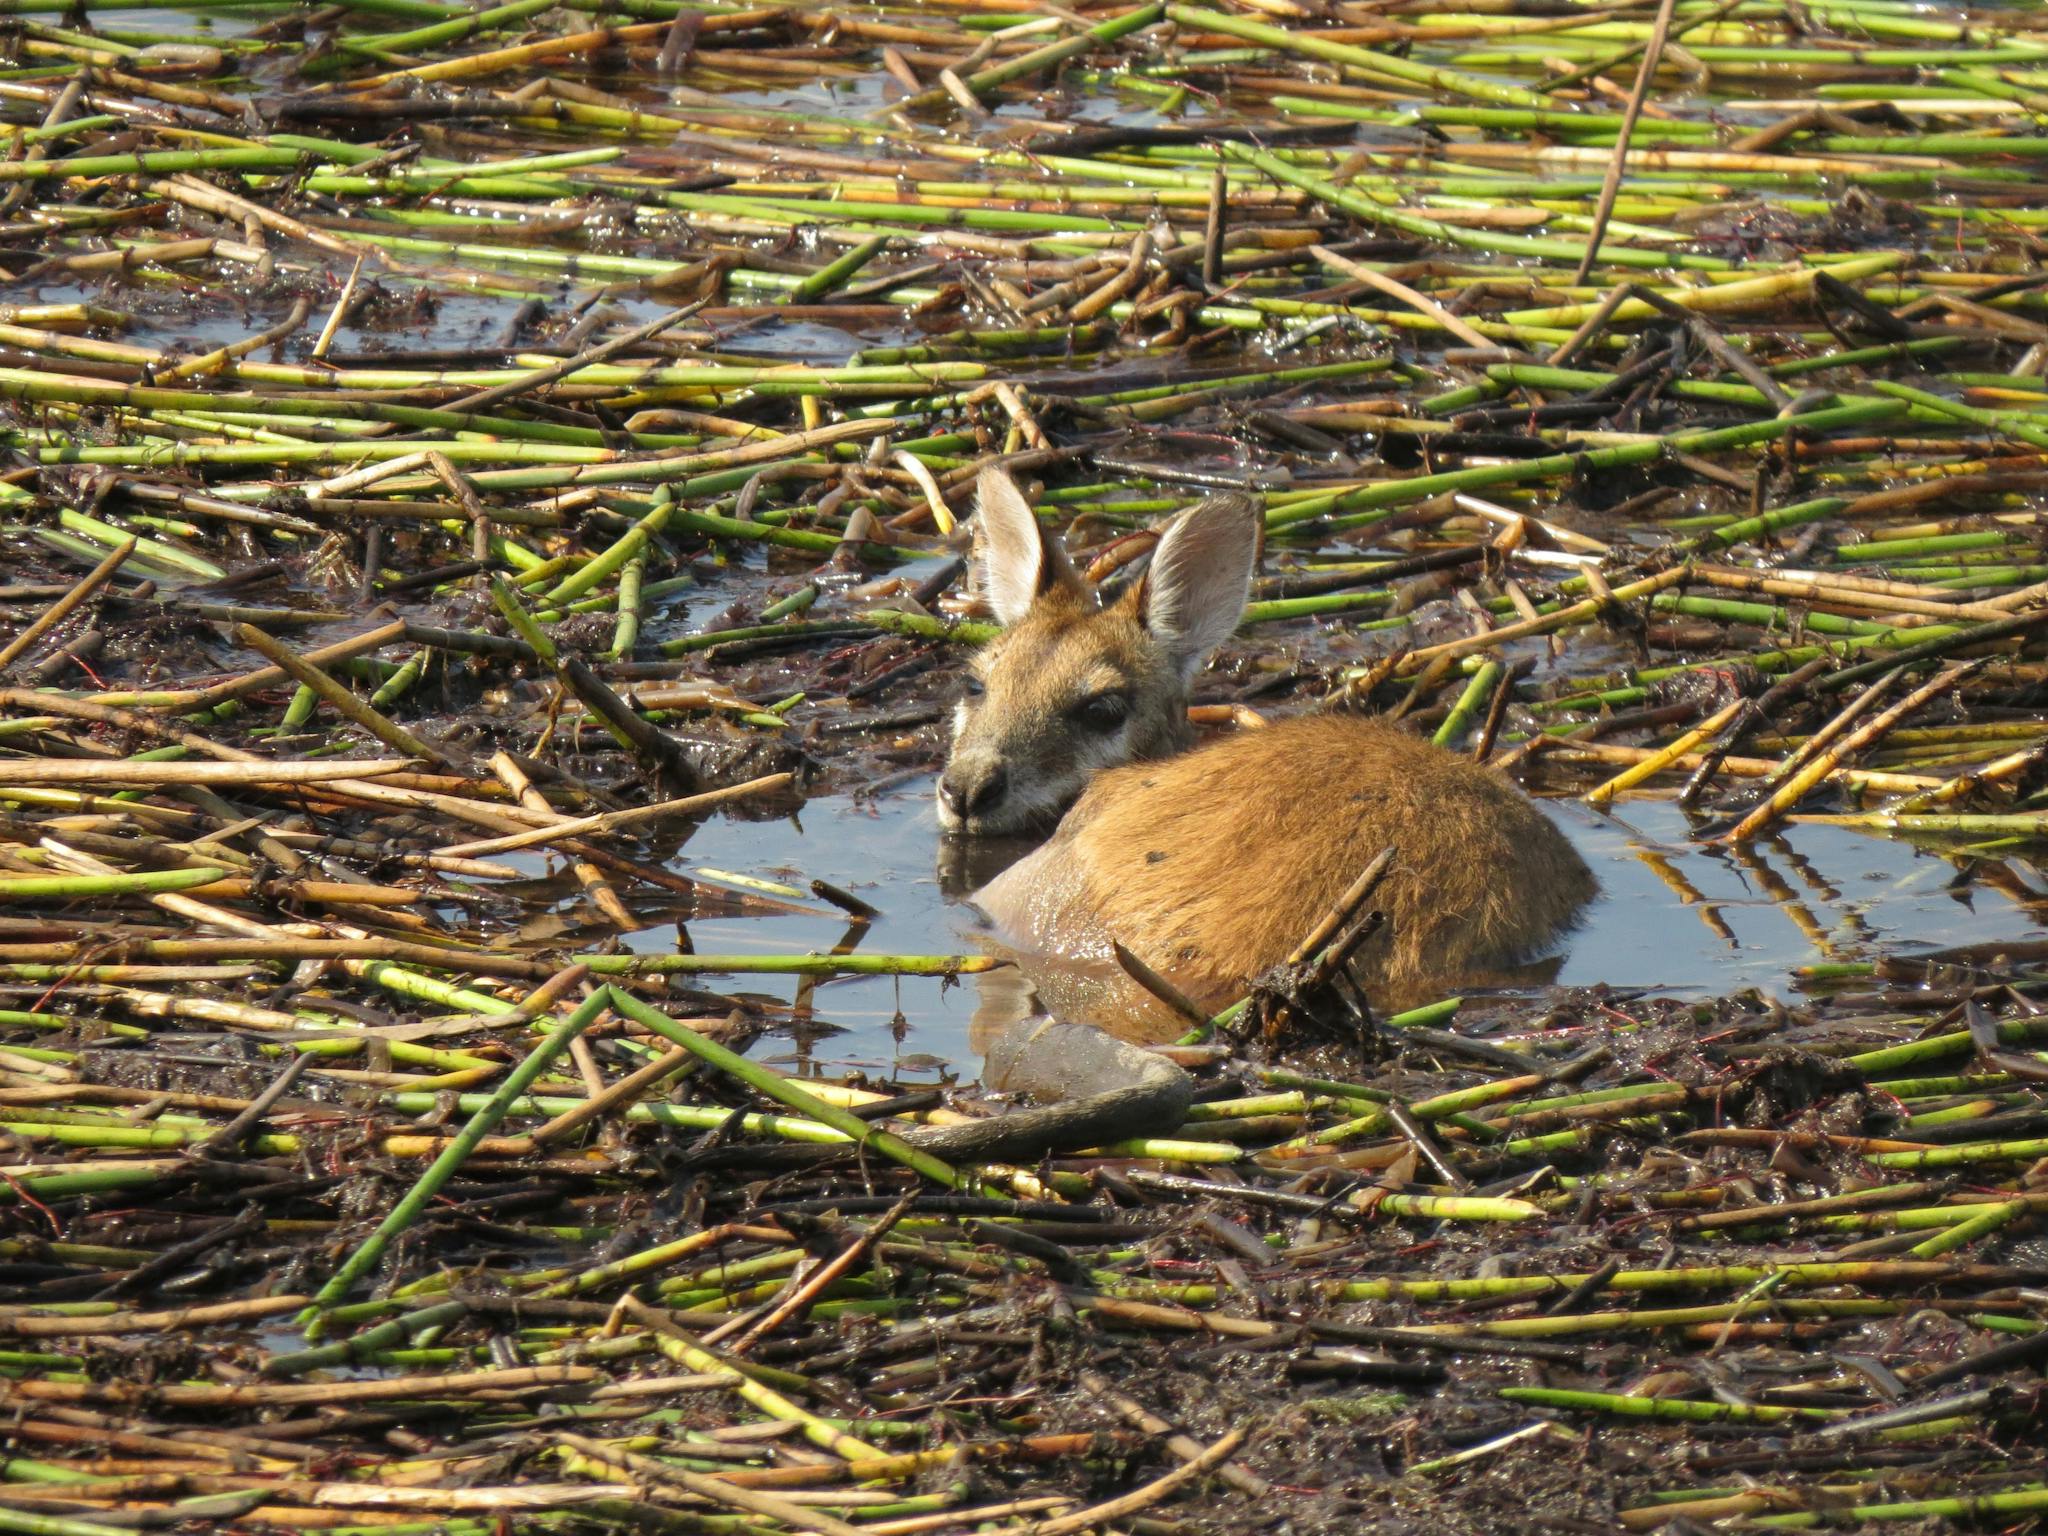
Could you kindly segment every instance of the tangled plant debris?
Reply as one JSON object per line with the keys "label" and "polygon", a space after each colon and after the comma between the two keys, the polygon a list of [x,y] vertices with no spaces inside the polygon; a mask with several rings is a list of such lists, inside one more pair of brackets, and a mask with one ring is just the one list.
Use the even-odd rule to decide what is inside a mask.
{"label": "tangled plant debris", "polygon": [[[2034,1529],[2048,1512],[2041,1395],[2048,1350],[2048,940],[1843,944],[1755,850],[1820,821],[1917,840],[2039,925],[2048,618],[2048,279],[2040,272],[2048,20],[2032,9],[1841,0],[1512,5],[1434,0],[836,7],[529,0],[474,11],[436,0],[134,8],[9,7],[0,507],[0,1387],[8,1447],[0,1529],[71,1536],[135,1529],[913,1531]],[[1671,798],[1811,939],[1813,964],[1716,999],[1614,985],[1448,998],[1334,1040],[1302,1037],[1357,914],[1336,914],[1254,1010],[1273,1039],[1177,1046],[1200,1086],[1174,1134],[1003,1167],[943,1161],[914,1132],[1001,1111],[970,1093],[765,1059],[830,1027],[834,977],[885,977],[905,999],[993,966],[974,952],[878,953],[867,941],[887,891],[678,865],[699,826],[921,783],[936,759],[954,657],[990,633],[963,577],[969,490],[992,462],[1027,481],[1097,580],[1137,569],[1162,518],[1210,489],[1262,494],[1268,535],[1254,605],[1197,713],[1366,708],[1594,807]],[[844,919],[844,940],[803,954],[689,940],[792,914]],[[1678,907],[1720,921],[1681,867],[1651,859]]]}

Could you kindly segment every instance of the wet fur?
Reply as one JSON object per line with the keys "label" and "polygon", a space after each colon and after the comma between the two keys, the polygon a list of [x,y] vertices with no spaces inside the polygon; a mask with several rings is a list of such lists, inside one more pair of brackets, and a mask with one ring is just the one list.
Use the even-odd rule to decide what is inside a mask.
{"label": "wet fur", "polygon": [[1568,927],[1596,884],[1564,836],[1504,777],[1376,720],[1320,714],[1246,731],[1165,761],[1127,765],[1098,775],[1049,840],[978,892],[976,902],[1020,952],[1090,961],[1106,960],[1116,938],[1206,1007],[1220,1008],[1244,993],[1246,982],[1285,958],[1382,848],[1396,847],[1397,859],[1377,897],[1392,931],[1367,943],[1356,969],[1375,999],[1391,1005],[1420,1000],[1433,982],[1503,970],[1540,952]]}

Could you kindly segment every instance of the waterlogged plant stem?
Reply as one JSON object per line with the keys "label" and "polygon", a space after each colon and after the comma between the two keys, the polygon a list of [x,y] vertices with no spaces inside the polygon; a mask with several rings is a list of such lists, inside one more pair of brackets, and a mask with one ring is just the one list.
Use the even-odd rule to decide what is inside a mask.
{"label": "waterlogged plant stem", "polygon": [[121,541],[84,578],[0,649],[0,672],[4,670],[26,653],[45,635],[58,626],[112,578],[137,548],[137,540],[131,537]]}
{"label": "waterlogged plant stem", "polygon": [[393,1241],[407,1231],[483,1140],[493,1132],[513,1102],[523,1096],[569,1045],[611,1005],[616,995],[609,987],[600,987],[564,1021],[547,1032],[384,1219],[374,1232],[348,1256],[316,1294],[301,1320],[309,1340],[319,1337],[323,1313],[340,1303],[363,1277],[376,1267]]}
{"label": "waterlogged plant stem", "polygon": [[615,987],[609,991],[613,1006],[622,1014],[786,1107],[844,1134],[861,1145],[951,1189],[964,1183],[961,1175],[945,1163],[849,1113],[813,1096],[789,1079],[723,1047],[632,997]]}

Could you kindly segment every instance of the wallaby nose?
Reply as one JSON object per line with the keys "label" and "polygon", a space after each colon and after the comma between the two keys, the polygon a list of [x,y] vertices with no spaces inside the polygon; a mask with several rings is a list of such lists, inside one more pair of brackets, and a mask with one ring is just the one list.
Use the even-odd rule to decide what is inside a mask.
{"label": "wallaby nose", "polygon": [[952,767],[941,776],[939,794],[948,810],[961,819],[985,814],[1002,800],[1007,790],[1007,771],[1001,764],[994,764],[983,769]]}

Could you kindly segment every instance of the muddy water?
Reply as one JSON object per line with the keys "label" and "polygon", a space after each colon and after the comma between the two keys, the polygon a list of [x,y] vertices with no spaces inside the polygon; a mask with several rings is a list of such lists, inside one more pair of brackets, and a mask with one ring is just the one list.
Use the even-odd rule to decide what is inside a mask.
{"label": "muddy water", "polygon": [[[2008,865],[2009,880],[1960,882],[1957,863],[1907,842],[1825,825],[1799,825],[1750,849],[1729,852],[1691,840],[1686,817],[1668,802],[1640,800],[1606,816],[1567,802],[1547,808],[1599,876],[1603,890],[1566,946],[1556,985],[1651,989],[1675,995],[1719,995],[1749,987],[1789,1000],[1797,996],[1797,968],[1819,962],[1916,953],[1953,944],[2039,937],[2044,903],[2039,875]],[[814,798],[797,819],[771,823],[714,822],[699,830],[674,867],[692,874],[704,868],[801,885],[815,877],[843,886],[882,910],[856,947],[866,953],[973,951],[979,934],[973,912],[946,895],[935,865],[939,841],[926,778],[877,798]],[[841,978],[800,993],[786,978],[744,977],[731,989],[802,1009],[790,1057],[823,1068],[855,1066],[927,1077],[945,1063],[967,1078],[976,1071],[976,1029],[1020,1017],[1032,1002],[1027,988],[1006,973],[948,984],[928,978]],[[691,941],[702,952],[766,953],[831,949],[847,936],[843,913],[755,917],[690,922]],[[637,935],[635,948],[666,946],[673,929]]]}
{"label": "muddy water", "polygon": [[[1905,843],[1823,826],[1799,826],[1746,851],[1709,850],[1691,840],[1686,819],[1667,803],[1643,800],[1603,817],[1565,803],[1551,809],[1604,886],[1564,953],[1556,984],[1719,994],[1749,986],[1790,997],[1802,964],[2039,934],[2041,878],[2021,864],[1980,866],[1966,887],[1955,862]],[[973,916],[942,890],[928,776],[870,795],[823,794],[788,822],[713,820],[693,833],[673,867],[716,886],[715,871],[803,886],[816,877],[853,891],[881,911],[874,923],[849,931],[844,914],[803,898],[817,913],[691,920],[688,939],[700,953],[765,954],[829,950],[842,944],[864,953],[971,951],[977,939]],[[950,983],[928,978],[840,978],[812,986],[773,976],[712,978],[718,988],[756,996],[790,1014],[786,1046],[761,1048],[829,1071],[851,1066],[916,1078],[947,1065],[972,1075],[974,1026],[1014,1018],[1031,1004],[1012,975]],[[432,304],[412,304],[412,290],[395,284],[391,304],[363,311],[337,335],[339,352],[478,345],[497,335],[516,306],[510,299],[438,295]],[[135,286],[122,294],[136,321],[128,338],[191,355],[239,338],[282,315],[289,293],[229,296]],[[702,585],[648,616],[649,644],[695,629],[740,621],[809,578],[809,563],[731,552],[697,567]],[[861,348],[926,338],[913,325],[842,329],[806,319],[755,325],[722,339],[721,352],[766,358],[845,363]],[[882,101],[880,76],[867,81],[731,94],[731,104],[853,115]],[[806,690],[829,700],[836,686],[817,687],[807,656],[782,677],[774,665],[705,666],[706,675],[762,700]],[[1289,625],[1275,640],[1312,669],[1368,659],[1372,643],[1339,627],[1310,639]],[[888,767],[847,747],[845,763],[826,765],[835,786],[883,777]],[[200,19],[197,35],[237,36],[254,23],[234,12]],[[636,950],[667,949],[676,935],[666,923],[627,938]],[[183,12],[141,12],[135,24],[167,30],[194,26]],[[100,298],[99,290],[46,284],[37,295],[48,302]],[[1570,664],[1575,671],[1605,663],[1596,643],[1577,642]],[[629,324],[664,306],[626,299],[618,307]],[[606,88],[663,96],[655,85],[608,78]],[[898,570],[913,585],[936,563],[909,561]],[[1119,122],[1147,123],[1151,114],[1111,110]],[[260,81],[276,68],[259,58],[248,65]],[[891,694],[883,708],[921,702]],[[1297,397],[1305,405],[1326,398],[1310,389]]]}

